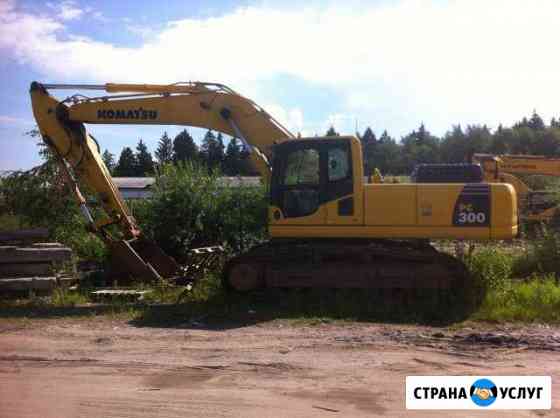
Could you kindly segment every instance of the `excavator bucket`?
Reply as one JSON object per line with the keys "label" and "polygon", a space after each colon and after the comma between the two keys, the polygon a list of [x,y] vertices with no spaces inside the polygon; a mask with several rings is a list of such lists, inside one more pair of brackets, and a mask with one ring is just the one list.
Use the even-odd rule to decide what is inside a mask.
{"label": "excavator bucket", "polygon": [[180,275],[180,267],[174,259],[168,256],[154,243],[150,241],[141,239],[133,239],[131,240],[125,240],[115,241],[110,244],[110,252],[111,256],[110,267],[110,276],[113,281],[126,282],[130,282],[136,280],[152,282],[175,277]]}
{"label": "excavator bucket", "polygon": [[180,274],[180,266],[175,260],[175,259],[169,256],[156,244],[152,241],[141,239],[137,239],[132,242],[131,245],[134,250],[164,278],[171,278]]}
{"label": "excavator bucket", "polygon": [[223,247],[217,246],[193,249],[188,252],[186,265],[180,265],[171,257],[164,253],[162,249],[153,242],[145,239],[113,241],[110,247],[111,255],[110,278],[121,283],[131,282],[135,280],[150,282],[165,280],[178,284],[191,284],[201,279],[207,271],[218,263],[224,252]]}

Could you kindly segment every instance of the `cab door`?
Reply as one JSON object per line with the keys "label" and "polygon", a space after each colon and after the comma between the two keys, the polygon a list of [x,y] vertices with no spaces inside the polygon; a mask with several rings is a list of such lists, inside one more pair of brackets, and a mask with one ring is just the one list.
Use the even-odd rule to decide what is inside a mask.
{"label": "cab door", "polygon": [[326,211],[321,198],[324,194],[324,182],[321,175],[322,158],[319,150],[310,140],[307,144],[303,142],[291,147],[282,156],[279,174],[275,176],[272,188],[272,206],[270,210],[270,222],[274,225],[292,225],[296,224],[317,225],[325,225]]}
{"label": "cab door", "polygon": [[355,187],[353,175],[353,164],[350,141],[346,140],[331,140],[323,151],[325,155],[325,167],[324,171],[325,183],[325,190],[324,199],[326,203],[328,225],[349,225],[358,224],[362,221],[359,217],[359,205],[362,203],[356,199]]}

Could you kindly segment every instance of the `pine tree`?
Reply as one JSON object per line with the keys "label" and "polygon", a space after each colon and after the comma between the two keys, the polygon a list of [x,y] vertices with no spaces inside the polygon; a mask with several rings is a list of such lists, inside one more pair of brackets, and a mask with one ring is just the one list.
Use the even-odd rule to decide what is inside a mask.
{"label": "pine tree", "polygon": [[382,144],[388,142],[393,139],[389,136],[389,135],[387,131],[388,130],[384,130],[378,141],[379,144]]}
{"label": "pine tree", "polygon": [[138,176],[143,177],[149,175],[153,173],[154,164],[152,156],[144,142],[140,139],[137,145],[136,149],[137,151],[136,156],[137,164],[137,168],[136,172]]}
{"label": "pine tree", "polygon": [[102,159],[105,165],[111,174],[113,172],[115,168],[115,163],[114,156],[109,150],[105,150],[102,155]]}
{"label": "pine tree", "polygon": [[192,137],[186,129],[185,129],[176,136],[173,141],[173,162],[184,161],[191,161],[199,159],[199,153],[198,148]]}
{"label": "pine tree", "polygon": [[326,134],[326,136],[339,136],[339,134],[335,129],[333,125],[331,125],[327,131]]}
{"label": "pine tree", "polygon": [[168,136],[167,132],[164,132],[158,143],[158,147],[155,152],[155,155],[159,165],[164,165],[172,162],[174,153],[173,150],[173,143],[172,139]]}
{"label": "pine tree", "polygon": [[540,116],[536,113],[536,110],[533,110],[532,116],[528,122],[528,127],[534,130],[544,130],[545,126],[544,122]]}
{"label": "pine tree", "polygon": [[529,127],[529,119],[528,121],[527,117],[523,117],[521,121],[518,122],[513,125],[513,128],[516,128]]}
{"label": "pine tree", "polygon": [[212,131],[208,130],[204,137],[202,141],[201,148],[201,155],[202,159],[208,167],[212,169],[217,168],[221,169],[223,164],[224,158],[224,150],[223,139],[220,133],[217,138]]}
{"label": "pine tree", "polygon": [[426,141],[430,135],[428,131],[427,131],[423,122],[422,122],[417,132],[416,131],[416,136],[417,144],[420,145],[424,145]]}
{"label": "pine tree", "polygon": [[224,173],[230,176],[236,176],[241,174],[242,168],[241,153],[241,149],[238,143],[237,138],[233,137],[229,142],[225,153],[224,164]]}
{"label": "pine tree", "polygon": [[361,139],[363,146],[370,144],[376,145],[375,144],[377,140],[376,137],[374,133],[370,127],[367,127],[360,139]]}
{"label": "pine tree", "polygon": [[371,175],[375,167],[375,161],[374,153],[377,140],[375,135],[370,127],[367,127],[363,134],[360,138],[362,146],[363,161],[364,167],[364,171],[367,175]]}
{"label": "pine tree", "polygon": [[223,171],[224,167],[225,159],[225,147],[223,137],[223,135],[220,131],[217,136],[217,150],[216,148],[217,156],[217,163],[219,168]]}
{"label": "pine tree", "polygon": [[121,152],[118,163],[114,170],[114,175],[122,177],[132,177],[136,176],[137,170],[137,161],[136,157],[134,153],[130,147],[125,147]]}

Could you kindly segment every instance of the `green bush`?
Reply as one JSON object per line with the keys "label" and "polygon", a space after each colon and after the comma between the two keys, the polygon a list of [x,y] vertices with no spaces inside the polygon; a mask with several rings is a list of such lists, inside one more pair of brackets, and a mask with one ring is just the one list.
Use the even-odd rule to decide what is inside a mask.
{"label": "green bush", "polygon": [[467,264],[471,272],[480,279],[484,289],[495,290],[503,289],[507,280],[511,278],[515,259],[512,255],[496,248],[489,247],[485,247],[471,254],[467,260]]}
{"label": "green bush", "polygon": [[76,206],[53,165],[48,162],[29,171],[12,173],[3,180],[0,191],[4,199],[4,204],[8,213],[15,215],[24,223],[32,227],[39,226],[51,227],[64,224],[70,215],[78,211]]}
{"label": "green bush", "polygon": [[134,213],[145,233],[156,242],[169,254],[181,260],[188,249],[220,244],[224,244],[236,253],[266,238],[266,221],[267,205],[264,187],[224,187],[219,180],[219,173],[215,171],[208,172],[207,167],[191,162],[165,166],[156,179],[152,199],[134,205]]}
{"label": "green bush", "polygon": [[76,203],[64,182],[59,171],[53,161],[47,159],[45,163],[31,170],[23,172],[16,172],[5,178],[0,185],[0,194],[3,198],[3,205],[7,213],[2,219],[12,219],[10,226],[14,227],[14,218],[18,223],[18,227],[46,227],[49,231],[49,239],[63,243],[72,248],[78,257],[102,261],[106,255],[106,250],[102,241],[86,231],[85,222]]}
{"label": "green bush", "polygon": [[542,225],[534,238],[530,240],[526,252],[517,259],[515,263],[513,272],[516,277],[526,277],[535,273],[546,274],[551,273],[560,276],[560,233],[549,227]]}
{"label": "green bush", "polygon": [[[11,231],[26,227],[26,224],[20,220],[18,216],[8,213],[2,213],[0,216],[0,231]],[[1,208],[0,211],[7,211],[7,208]]]}
{"label": "green bush", "polygon": [[53,225],[51,235],[55,241],[60,242],[69,247],[74,251],[75,255],[82,259],[90,260],[102,262],[108,258],[108,250],[105,244],[97,235],[87,232],[85,222],[81,213],[73,213],[63,224]]}

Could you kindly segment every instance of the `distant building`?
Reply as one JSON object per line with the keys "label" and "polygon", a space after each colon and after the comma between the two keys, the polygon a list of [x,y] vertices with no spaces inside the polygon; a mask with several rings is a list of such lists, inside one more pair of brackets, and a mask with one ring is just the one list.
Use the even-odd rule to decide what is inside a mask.
{"label": "distant building", "polygon": [[[117,186],[124,199],[146,199],[152,196],[151,188],[155,182],[155,178],[151,177],[112,177],[113,181]],[[249,187],[256,187],[260,185],[260,177],[221,177],[218,181],[226,187],[238,187],[242,186]]]}
{"label": "distant building", "polygon": [[7,177],[11,174],[15,172],[16,171],[6,170],[0,170],[0,179],[3,178]]}
{"label": "distant building", "polygon": [[152,186],[155,182],[155,178],[151,177],[113,177],[112,180],[117,186],[123,198],[128,199],[143,199],[150,198],[152,194],[151,189]]}

